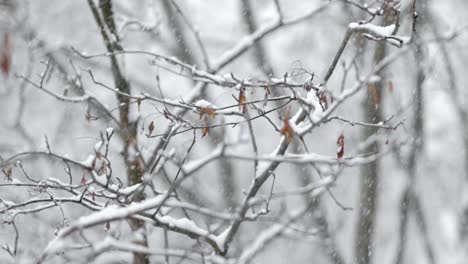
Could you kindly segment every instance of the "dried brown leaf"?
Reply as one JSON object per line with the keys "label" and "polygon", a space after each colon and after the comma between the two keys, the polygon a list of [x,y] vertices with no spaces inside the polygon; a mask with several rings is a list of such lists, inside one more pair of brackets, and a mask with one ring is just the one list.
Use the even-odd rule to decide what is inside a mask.
{"label": "dried brown leaf", "polygon": [[8,75],[10,71],[10,56],[11,56],[10,52],[10,48],[9,37],[8,33],[5,33],[3,39],[3,46],[2,50],[0,54],[0,66],[1,70],[4,75]]}
{"label": "dried brown leaf", "polygon": [[328,102],[326,94],[324,91],[320,91],[322,92],[319,92],[318,97],[319,95],[319,101],[323,109],[324,110],[328,109]]}
{"label": "dried brown leaf", "polygon": [[149,133],[148,135],[152,135],[152,133],[155,127],[154,125],[154,121],[151,121],[148,127]]}
{"label": "dried brown leaf", "polygon": [[200,116],[200,120],[204,114],[208,114],[211,118],[214,118],[216,113],[216,110],[212,109],[214,108],[210,108],[206,107],[208,108],[200,108],[199,110]]}
{"label": "dried brown leaf", "polygon": [[337,144],[338,148],[337,149],[337,156],[340,160],[343,157],[344,153],[344,135],[342,134],[338,137]]}
{"label": "dried brown leaf", "polygon": [[209,127],[203,127],[202,130],[202,138],[208,135],[209,135]]}
{"label": "dried brown leaf", "polygon": [[81,185],[86,185],[87,181],[84,173],[81,180]]}
{"label": "dried brown leaf", "polygon": [[292,141],[294,135],[294,131],[291,127],[289,123],[289,110],[287,110],[283,119],[283,127],[281,128],[280,133],[281,134],[284,136],[285,136],[286,142],[289,143]]}
{"label": "dried brown leaf", "polygon": [[140,110],[142,99],[139,97],[138,97],[136,102],[137,102],[138,113],[139,111],[140,113]]}
{"label": "dried brown leaf", "polygon": [[246,100],[245,93],[245,88],[243,87],[241,87],[239,94],[238,100],[239,106],[239,111],[242,111],[240,112],[245,113],[246,109],[246,105],[245,104]]}
{"label": "dried brown leaf", "polygon": [[9,181],[13,180],[12,179],[12,168],[10,167],[5,167],[7,168],[3,168],[2,171],[5,175],[5,178]]}

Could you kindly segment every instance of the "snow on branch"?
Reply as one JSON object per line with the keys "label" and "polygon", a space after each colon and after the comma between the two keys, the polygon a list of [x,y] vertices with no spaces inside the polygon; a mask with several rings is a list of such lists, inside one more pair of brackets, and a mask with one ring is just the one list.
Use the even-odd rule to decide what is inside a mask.
{"label": "snow on branch", "polygon": [[[23,85],[31,86],[47,97],[51,96],[61,102],[51,107],[53,110],[41,116],[46,123],[34,119],[39,113],[23,114],[36,99],[21,89],[8,89],[6,97],[11,93],[19,96],[12,101],[20,101],[17,119],[11,127],[15,138],[7,135],[4,142],[15,147],[20,144],[12,141],[24,136],[28,142],[27,131],[32,129],[31,148],[40,143],[38,127],[49,133],[51,127],[61,128],[46,137],[45,151],[16,152],[19,153],[5,159],[0,155],[0,173],[4,173],[4,182],[1,182],[0,213],[5,223],[13,225],[16,233],[15,246],[2,246],[13,257],[25,250],[17,250],[18,232],[15,221],[18,216],[48,213],[53,208],[63,216],[46,236],[52,239],[43,250],[40,261],[64,251],[64,259],[69,257],[66,249],[88,249],[91,255],[86,261],[93,262],[98,255],[112,251],[132,252],[136,263],[150,255],[163,256],[168,264],[171,258],[189,259],[197,263],[249,263],[302,217],[308,222],[308,211],[317,210],[317,196],[327,192],[339,204],[331,191],[341,172],[375,162],[411,140],[395,140],[407,131],[396,130],[403,122],[393,125],[382,116],[398,116],[396,119],[404,120],[405,108],[388,114],[386,108],[376,120],[354,121],[357,102],[349,99],[372,85],[379,85],[379,92],[387,81],[389,98],[394,88],[396,91],[400,75],[385,75],[383,70],[398,59],[415,49],[408,43],[417,45],[420,58],[428,45],[424,38],[411,43],[411,38],[397,35],[400,27],[399,6],[386,6],[400,1],[386,1],[379,7],[349,0],[313,3],[317,8],[289,17],[288,6],[275,0],[270,3],[275,12],[270,12],[267,23],[256,25],[256,21],[265,21],[255,17],[249,25],[249,34],[236,38],[210,40],[210,49],[205,49],[202,39],[206,37],[191,22],[191,14],[171,0],[175,17],[170,16],[176,43],[167,48],[163,41],[148,46],[119,35],[120,29],[129,27],[125,17],[132,5],[117,4],[112,8],[112,1],[102,1],[98,7],[94,1],[87,1],[107,51],[88,55],[73,48],[37,48],[46,55],[45,70],[40,73],[37,81],[33,70],[17,75]],[[288,32],[286,29],[314,17],[332,3],[348,4],[372,17],[366,22],[351,22],[341,43],[334,43],[334,38],[316,37],[314,27],[306,27]],[[306,51],[328,54],[329,48],[340,45],[334,56],[323,70],[325,74],[316,74],[294,62],[292,71],[278,72],[279,69],[289,69],[294,57],[281,58],[294,37],[305,29],[304,37],[313,36],[317,44]],[[381,59],[361,66],[359,59],[368,57],[375,45],[363,46],[352,58],[346,47],[358,33],[371,41],[379,41],[378,49],[388,43],[401,49],[386,49]],[[61,115],[67,108],[56,108],[64,103],[88,106],[81,115],[84,119],[74,120],[75,110],[70,115]],[[285,183],[284,170],[277,170],[282,163],[299,165],[288,166],[286,181],[302,180],[302,183],[285,191],[277,188]],[[0,45],[0,60],[8,74],[10,66],[22,71],[22,65],[10,65],[10,52]],[[355,125],[372,129],[372,134],[357,143],[350,129],[356,129]],[[379,26],[371,23],[375,18],[390,15],[393,25]],[[335,73],[341,62],[344,69],[340,87],[330,77],[342,77]],[[118,235],[123,229],[139,241],[127,241]],[[146,40],[159,39],[158,28],[140,33],[153,35]],[[241,227],[249,222],[262,223],[262,230]],[[70,221],[70,204],[84,211],[77,211],[78,216]],[[68,57],[70,65],[53,58],[56,52]],[[51,150],[71,147],[69,156]],[[165,235],[161,240],[151,240],[153,231]],[[177,249],[180,242],[195,245],[189,249]],[[288,173],[289,167],[315,170]],[[109,222],[130,223],[126,230]],[[242,55],[253,55],[254,67]],[[290,203],[289,199],[303,198],[302,204]],[[233,41],[225,51],[219,43]],[[114,21],[114,8],[123,19]],[[62,133],[62,127],[73,129],[73,133]],[[209,166],[212,171],[203,170],[209,175],[199,175],[201,170]],[[100,225],[110,233],[95,232]],[[17,85],[3,76],[8,87]],[[285,210],[280,206],[293,204],[296,207]],[[93,52],[103,47],[85,46]],[[192,31],[192,39],[186,37],[185,30]],[[369,145],[381,144],[367,152]],[[81,81],[81,73],[86,73],[86,81]],[[100,129],[94,136],[87,132]],[[326,235],[323,243],[334,237]],[[304,54],[299,54],[298,59],[305,60]],[[164,39],[171,31],[163,31]],[[433,41],[449,41],[440,37]],[[291,33],[268,38],[274,34]],[[317,67],[327,62],[317,61]],[[318,140],[314,135],[326,135]],[[274,48],[274,59],[269,48]],[[319,153],[336,153],[331,156]],[[61,78],[55,78],[58,70]]]}
{"label": "snow on branch", "polygon": [[361,33],[366,37],[373,40],[377,41],[381,40],[385,40],[392,45],[397,47],[401,47],[405,44],[410,43],[410,38],[401,36],[393,35],[397,25],[393,24],[388,26],[377,26],[373,24],[369,23],[358,23],[354,22],[349,24],[349,29],[354,32]]}

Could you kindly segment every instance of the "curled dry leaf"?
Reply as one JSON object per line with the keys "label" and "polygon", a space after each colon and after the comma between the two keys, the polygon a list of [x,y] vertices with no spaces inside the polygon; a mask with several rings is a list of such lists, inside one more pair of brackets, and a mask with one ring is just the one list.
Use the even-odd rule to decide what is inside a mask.
{"label": "curled dry leaf", "polygon": [[12,181],[12,168],[10,167],[5,167],[7,168],[3,168],[2,171],[4,173],[5,177],[8,181]]}
{"label": "curled dry leaf", "polygon": [[91,120],[91,108],[89,104],[89,102],[86,106],[85,113],[85,120],[89,123]]}
{"label": "curled dry leaf", "polygon": [[209,135],[209,128],[207,127],[203,127],[202,130],[202,138],[208,135]]}
{"label": "curled dry leaf", "polygon": [[271,92],[270,93],[270,88],[269,86],[264,88],[265,92],[264,97],[263,107],[265,107],[267,105],[269,96]]}
{"label": "curled dry leaf", "polygon": [[309,92],[312,88],[313,87],[311,82],[308,82],[304,83],[303,87],[306,92]]}
{"label": "curled dry leaf", "polygon": [[319,99],[320,105],[321,105],[323,110],[329,109],[328,108],[328,102],[326,94],[324,91],[321,91],[317,94]]}
{"label": "curled dry leaf", "polygon": [[81,180],[81,185],[86,185],[87,181],[84,173]]}
{"label": "curled dry leaf", "polygon": [[337,149],[337,156],[339,159],[343,157],[344,153],[344,135],[342,134],[338,137],[337,144],[338,148]]}
{"label": "curled dry leaf", "polygon": [[154,129],[154,121],[151,121],[148,127],[149,132],[148,135],[152,135],[152,133]]}
{"label": "curled dry leaf", "polygon": [[171,120],[170,113],[166,110],[164,110],[163,113],[164,117],[169,120]]}
{"label": "curled dry leaf", "polygon": [[283,119],[283,126],[280,131],[280,135],[281,133],[284,137],[285,135],[286,142],[289,143],[291,142],[294,135],[294,131],[291,127],[289,123],[289,110],[287,110]]}
{"label": "curled dry leaf", "polygon": [[239,106],[239,111],[242,111],[240,112],[245,113],[246,109],[246,104],[245,106],[246,101],[245,92],[245,87],[242,86],[240,89],[238,100]]}
{"label": "curled dry leaf", "polygon": [[3,47],[0,54],[0,64],[2,73],[7,76],[9,74],[10,70],[10,56],[11,56],[10,52],[10,48],[9,37],[8,33],[5,33],[3,37]]}
{"label": "curled dry leaf", "polygon": [[94,170],[96,166],[96,157],[94,158],[93,159],[91,166],[91,170]]}
{"label": "curled dry leaf", "polygon": [[101,174],[105,172],[105,165],[106,164],[102,163],[98,171],[98,174]]}
{"label": "curled dry leaf", "polygon": [[141,103],[142,101],[141,97],[138,97],[136,102],[137,104],[138,112],[140,112]]}
{"label": "curled dry leaf", "polygon": [[202,138],[208,135],[209,135],[209,125],[207,120],[205,118],[204,122],[205,120],[204,125],[204,127],[202,127]]}
{"label": "curled dry leaf", "polygon": [[200,116],[200,120],[202,118],[204,114],[208,114],[211,118],[214,118],[216,113],[216,112],[213,108],[205,107],[207,108],[203,107],[199,109]]}

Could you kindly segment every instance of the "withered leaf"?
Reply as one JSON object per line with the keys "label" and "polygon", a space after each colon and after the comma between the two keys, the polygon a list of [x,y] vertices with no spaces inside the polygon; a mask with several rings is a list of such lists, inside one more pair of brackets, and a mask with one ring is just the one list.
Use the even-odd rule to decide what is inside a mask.
{"label": "withered leaf", "polygon": [[212,108],[211,108],[205,107],[207,108],[200,108],[199,110],[200,116],[200,120],[204,114],[208,114],[211,118],[214,118],[215,116],[216,111]]}
{"label": "withered leaf", "polygon": [[154,125],[154,121],[151,121],[148,127],[149,133],[148,135],[152,135],[152,133],[155,127]]}
{"label": "withered leaf", "polygon": [[4,75],[8,75],[10,71],[10,56],[11,56],[10,52],[10,48],[9,37],[8,33],[5,33],[3,39],[3,46],[2,50],[0,54],[0,66],[1,70]]}
{"label": "withered leaf", "polygon": [[287,110],[283,119],[283,127],[281,128],[280,133],[281,134],[284,136],[285,136],[286,142],[289,143],[292,141],[294,135],[294,131],[291,127],[289,123],[289,110]]}
{"label": "withered leaf", "polygon": [[344,135],[342,134],[338,137],[337,144],[338,148],[337,149],[337,156],[340,160],[343,157],[344,153]]}
{"label": "withered leaf", "polygon": [[202,138],[208,135],[209,135],[209,126],[208,121],[206,118],[204,121],[204,127],[202,127]]}
{"label": "withered leaf", "polygon": [[171,120],[170,115],[170,113],[166,110],[164,110],[163,113],[164,117],[167,119]]}
{"label": "withered leaf", "polygon": [[136,102],[137,102],[138,113],[139,111],[140,113],[140,108],[142,100],[140,97],[138,97]]}
{"label": "withered leaf", "polygon": [[240,112],[245,113],[246,109],[246,104],[245,106],[246,101],[245,92],[245,88],[241,86],[238,99],[239,107],[239,111],[242,111]]}
{"label": "withered leaf", "polygon": [[83,174],[81,181],[81,185],[86,185],[87,181],[85,177],[85,174]]}
{"label": "withered leaf", "polygon": [[329,109],[328,108],[328,103],[326,93],[323,91],[319,92],[318,94],[320,105],[321,105],[323,110]]}
{"label": "withered leaf", "polygon": [[270,94],[270,90],[269,86],[264,88],[265,90],[263,105],[264,108],[267,105],[269,96]]}
{"label": "withered leaf", "polygon": [[91,165],[91,169],[94,170],[96,167],[96,160],[98,159],[94,158]]}
{"label": "withered leaf", "polygon": [[102,163],[98,171],[98,174],[100,174],[104,173],[105,169],[105,167],[104,163]]}
{"label": "withered leaf", "polygon": [[5,167],[7,168],[3,168],[2,171],[5,175],[5,176],[8,181],[12,181],[12,168],[10,167]]}
{"label": "withered leaf", "polygon": [[202,130],[202,138],[208,135],[209,133],[209,127],[203,127]]}

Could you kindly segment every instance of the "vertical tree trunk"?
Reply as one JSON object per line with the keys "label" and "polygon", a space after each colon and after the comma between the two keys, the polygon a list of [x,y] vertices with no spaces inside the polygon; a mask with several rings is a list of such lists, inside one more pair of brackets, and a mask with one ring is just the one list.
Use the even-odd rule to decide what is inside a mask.
{"label": "vertical tree trunk", "polygon": [[414,43],[414,57],[417,71],[416,75],[414,108],[413,117],[414,115],[413,128],[414,139],[406,168],[409,181],[403,193],[400,211],[400,220],[399,239],[397,247],[396,264],[400,264],[404,263],[404,254],[407,247],[407,236],[410,213],[414,213],[414,215],[422,236],[423,246],[426,252],[429,263],[434,264],[436,259],[430,242],[429,233],[421,202],[417,194],[414,189],[416,182],[416,177],[418,161],[423,149],[424,143],[424,82],[426,75],[424,68],[425,56],[421,43],[420,32],[416,31],[416,25],[419,29],[422,23],[419,18],[425,16],[426,12],[425,8],[416,9],[416,0],[413,0],[413,5],[412,9],[413,19],[412,36]]}
{"label": "vertical tree trunk", "polygon": [[[375,223],[377,211],[377,190],[379,183],[379,161],[378,159],[373,162],[361,167],[360,198],[360,207],[356,238],[356,251],[355,253],[356,263],[363,264],[370,264],[373,252],[373,236],[375,228]],[[368,85],[367,97],[364,103],[364,116],[365,122],[372,123],[380,122],[382,118],[382,105],[383,101],[382,94],[385,76],[384,70],[377,73],[380,77],[380,81]],[[385,42],[378,42],[376,48],[373,60],[374,64],[378,64],[386,55],[386,46]],[[390,7],[384,11],[383,26],[391,25],[395,21],[395,17]],[[373,127],[365,127],[363,133],[362,139],[366,140],[377,132],[377,128]],[[366,153],[376,153],[380,150],[377,141],[367,147],[364,151]]]}
{"label": "vertical tree trunk", "polygon": [[[119,134],[124,144],[123,156],[127,169],[128,184],[132,185],[142,182],[142,177],[143,167],[138,157],[133,153],[137,153],[137,133],[136,124],[129,121],[129,113],[130,99],[122,94],[117,94],[117,98],[119,107],[120,125]],[[107,49],[109,53],[123,50],[120,44],[120,40],[116,30],[114,19],[114,15],[111,0],[99,0],[99,8],[94,4],[93,0],[87,0],[99,28]],[[121,70],[116,55],[109,55],[112,73],[114,80],[115,87],[124,93],[131,94],[131,86],[124,76]],[[135,242],[143,246],[147,246],[147,240],[144,222],[134,219],[128,220],[132,231],[139,231],[141,235],[141,240]],[[145,264],[149,263],[149,259],[146,254],[138,253],[134,253],[133,264]],[[145,198],[143,192],[139,192],[133,197],[134,201],[140,201]]]}

